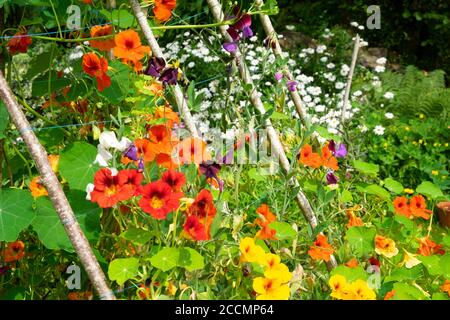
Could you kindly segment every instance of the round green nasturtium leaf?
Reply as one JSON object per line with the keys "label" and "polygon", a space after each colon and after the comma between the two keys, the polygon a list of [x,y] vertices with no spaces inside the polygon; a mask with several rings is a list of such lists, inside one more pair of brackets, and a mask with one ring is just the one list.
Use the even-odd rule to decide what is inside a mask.
{"label": "round green nasturtium leaf", "polygon": [[143,245],[147,243],[154,235],[154,233],[150,231],[130,226],[126,231],[124,231],[121,235],[121,237],[134,243],[138,245]]}
{"label": "round green nasturtium leaf", "polygon": [[396,282],[393,287],[395,294],[393,298],[395,300],[425,300],[427,299],[425,295],[423,294],[421,290],[414,286],[401,282]]}
{"label": "round green nasturtium leaf", "polygon": [[391,178],[388,178],[384,180],[384,187],[395,194],[399,194],[403,192],[404,188],[402,184],[399,182]]}
{"label": "round green nasturtium leaf", "polygon": [[416,192],[430,197],[433,199],[436,199],[444,196],[443,193],[440,188],[431,182],[428,181],[424,181],[416,188]]}
{"label": "round green nasturtium leaf", "polygon": [[441,256],[440,261],[440,268],[442,272],[442,274],[446,279],[450,279],[450,254],[445,254],[447,255]]}
{"label": "round green nasturtium leaf", "polygon": [[18,189],[7,189],[1,190],[0,188],[0,241],[4,241],[11,242],[17,240],[19,233],[30,225],[35,217],[35,212],[32,207],[33,200],[29,191]]}
{"label": "round green nasturtium leaf", "polygon": [[172,248],[168,247],[161,250],[155,255],[150,258],[150,261],[153,266],[165,272],[177,266],[178,265],[179,255],[179,250],[176,248]]}
{"label": "round green nasturtium leaf", "polygon": [[388,191],[380,186],[375,184],[371,184],[373,185],[370,185],[365,188],[365,192],[369,194],[377,196],[384,200],[389,201],[390,201],[390,195]]}
{"label": "round green nasturtium leaf", "polygon": [[116,281],[119,285],[123,285],[127,280],[134,278],[138,274],[139,264],[139,260],[135,258],[120,258],[114,260],[109,264],[108,273],[109,279]]}
{"label": "round green nasturtium leaf", "polygon": [[99,168],[96,164],[93,163],[97,154],[97,149],[92,145],[85,142],[75,142],[67,147],[61,154],[60,159],[59,168],[61,176],[67,180],[71,189],[85,190],[88,183],[93,183],[93,179],[95,174]]}
{"label": "round green nasturtium leaf", "polygon": [[438,275],[442,274],[442,271],[440,265],[440,256],[436,255],[424,256],[420,255],[419,257],[418,255],[418,259],[422,261],[423,264],[427,270],[430,275]]}
{"label": "round green nasturtium leaf", "polygon": [[278,240],[293,239],[297,236],[297,233],[288,222],[280,222],[276,221],[271,223],[270,223],[269,227],[272,229],[276,230],[276,237]]}
{"label": "round green nasturtium leaf", "polygon": [[179,248],[179,254],[178,265],[185,268],[189,271],[199,270],[204,268],[204,258],[197,251],[189,247]]}
{"label": "round green nasturtium leaf", "polygon": [[346,238],[349,244],[353,254],[357,255],[359,258],[374,251],[374,238],[376,234],[375,228],[371,227],[352,227],[348,229],[346,234]]}
{"label": "round green nasturtium leaf", "polygon": [[365,271],[362,267],[359,266],[355,268],[351,268],[346,266],[339,266],[332,270],[331,275],[332,276],[336,275],[340,275],[344,277],[349,283],[353,282],[357,280],[362,280],[366,281],[370,275],[369,273]]}
{"label": "round green nasturtium leaf", "polygon": [[353,163],[354,168],[364,174],[372,175],[376,176],[378,174],[379,170],[379,166],[375,164],[369,163],[363,161],[357,160],[356,159]]}
{"label": "round green nasturtium leaf", "polygon": [[[63,250],[74,253],[74,249],[56,212],[50,200],[46,197],[41,197],[36,200],[37,214],[32,223],[33,228],[37,233],[40,240],[46,248],[53,250]],[[72,190],[67,193],[67,197],[79,224],[88,240],[93,241],[97,241],[100,230],[100,217],[101,209],[95,204],[85,199],[85,192],[77,190]]]}

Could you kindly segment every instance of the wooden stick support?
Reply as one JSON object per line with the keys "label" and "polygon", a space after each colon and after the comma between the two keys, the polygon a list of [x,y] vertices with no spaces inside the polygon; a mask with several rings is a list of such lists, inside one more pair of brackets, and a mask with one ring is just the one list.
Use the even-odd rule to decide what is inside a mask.
{"label": "wooden stick support", "polygon": [[114,300],[115,296],[109,287],[105,276],[83,232],[78,223],[71,207],[55,174],[52,169],[47,157],[47,153],[38,140],[16,99],[5,79],[2,72],[0,70],[0,95],[13,121],[28,149],[40,175],[40,179],[47,190],[50,199],[80,260],[86,271],[94,287],[102,300]]}
{"label": "wooden stick support", "polygon": [[[251,85],[252,89],[250,96],[251,102],[258,112],[262,114],[267,113],[260,98],[260,95],[253,83],[250,73],[242,56],[238,48],[235,52],[231,53],[234,58],[241,77],[244,83]],[[289,161],[285,153],[277,132],[272,125],[270,119],[266,119],[264,124],[270,141],[279,159],[281,166],[286,173],[290,173],[291,169]],[[304,216],[313,230],[317,227],[317,219],[307,198],[300,188],[296,196],[296,201]],[[212,14],[216,21],[219,22],[223,21],[224,15],[221,5],[217,0],[207,0],[209,6]],[[227,42],[231,42],[232,39],[228,33],[226,26],[219,26],[221,33]],[[336,266],[336,261],[333,255],[329,264],[329,268],[332,268]],[[295,187],[299,188],[299,184],[296,178],[292,178],[291,182]]]}

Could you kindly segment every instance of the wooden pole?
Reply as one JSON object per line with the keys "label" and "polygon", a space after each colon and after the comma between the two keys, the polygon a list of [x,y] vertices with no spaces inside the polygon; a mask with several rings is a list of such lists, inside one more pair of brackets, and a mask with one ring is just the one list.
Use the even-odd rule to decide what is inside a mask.
{"label": "wooden pole", "polygon": [[5,79],[2,72],[0,70],[0,95],[10,115],[11,119],[15,125],[24,141],[36,165],[41,180],[48,192],[49,196],[73,246],[93,285],[102,300],[114,300],[115,296],[107,284],[106,278],[83,232],[78,223],[71,207],[55,174],[52,169],[47,157],[47,153],[38,140],[16,99]]}
{"label": "wooden pole", "polygon": [[[259,17],[265,31],[266,35],[270,41],[270,45],[275,56],[282,56],[283,51],[282,50],[277,37],[277,33],[276,33],[269,16],[265,14],[260,14]],[[308,116],[305,110],[304,105],[299,94],[297,90],[293,91],[290,91],[290,96],[293,102],[297,112],[303,125],[307,128],[307,122]],[[294,80],[293,76],[289,69],[288,65],[285,65],[283,69],[284,73],[290,80]],[[263,5],[263,0],[256,0],[256,5],[259,10]]]}
{"label": "wooden pole", "polygon": [[345,114],[347,110],[347,105],[349,100],[349,96],[354,72],[358,55],[358,53],[360,45],[360,37],[358,33],[355,38],[355,43],[352,55],[352,59],[346,85],[341,113],[340,124],[342,131],[344,131]]}
{"label": "wooden pole", "polygon": [[[250,96],[251,104],[257,109],[259,113],[263,114],[267,113],[260,98],[260,95],[257,89],[254,85],[249,71],[239,49],[238,48],[235,52],[231,53],[234,58],[242,80],[247,84],[251,85],[252,89]],[[291,169],[289,161],[285,153],[277,132],[276,132],[271,123],[270,119],[266,119],[264,124],[267,131],[268,137],[280,161],[281,166],[286,173],[290,173]],[[317,227],[318,223],[316,217],[308,200],[302,190],[300,189],[296,196],[296,201],[304,216],[313,230]],[[209,6],[214,17],[217,22],[223,21],[224,15],[221,5],[217,0],[207,0]],[[232,42],[232,37],[228,34],[226,26],[219,26],[221,33],[227,42]],[[328,263],[329,268],[334,268],[337,264],[335,259],[332,255],[329,265]],[[293,177],[290,182],[296,187],[300,188],[298,181]]]}
{"label": "wooden pole", "polygon": [[[165,59],[161,49],[148,23],[146,16],[142,10],[138,0],[128,0],[131,6],[135,16],[152,50],[152,54],[156,57]],[[198,132],[194,121],[191,114],[186,100],[181,89],[178,84],[174,86],[174,93],[177,106],[188,130],[193,137],[200,137]]]}

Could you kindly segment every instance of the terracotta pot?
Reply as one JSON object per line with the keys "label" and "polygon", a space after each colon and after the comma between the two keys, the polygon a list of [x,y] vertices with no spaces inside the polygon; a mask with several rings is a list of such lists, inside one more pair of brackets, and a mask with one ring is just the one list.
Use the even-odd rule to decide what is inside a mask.
{"label": "terracotta pot", "polygon": [[450,228],[450,201],[445,201],[447,202],[441,202],[437,204],[438,211],[440,224],[444,227]]}

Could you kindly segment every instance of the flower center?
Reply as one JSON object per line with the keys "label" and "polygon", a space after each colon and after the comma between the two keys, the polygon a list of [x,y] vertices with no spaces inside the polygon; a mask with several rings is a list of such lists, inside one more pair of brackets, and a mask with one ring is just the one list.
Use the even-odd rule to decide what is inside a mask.
{"label": "flower center", "polygon": [[117,192],[117,187],[114,185],[110,187],[105,190],[105,194],[108,196],[111,196],[116,194]]}
{"label": "flower center", "polygon": [[158,209],[162,207],[164,204],[164,202],[157,196],[153,196],[151,200],[151,205],[154,209]]}

